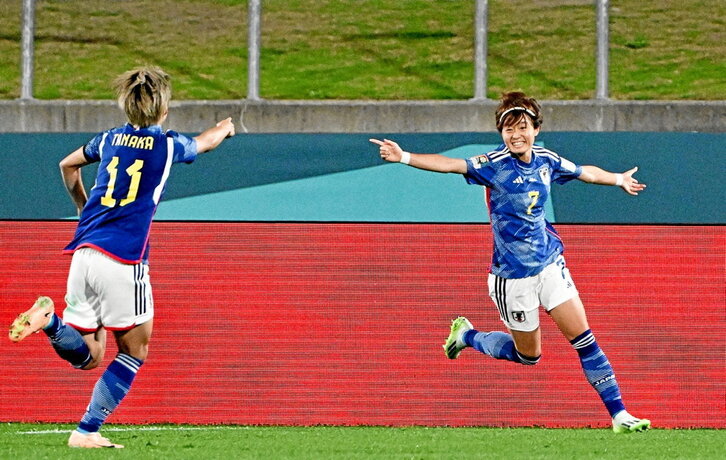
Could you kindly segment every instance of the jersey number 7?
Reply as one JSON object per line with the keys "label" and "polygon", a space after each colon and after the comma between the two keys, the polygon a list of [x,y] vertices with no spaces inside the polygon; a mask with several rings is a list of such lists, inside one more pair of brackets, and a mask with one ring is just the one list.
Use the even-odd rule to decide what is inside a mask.
{"label": "jersey number 7", "polygon": [[538,200],[539,195],[539,191],[531,191],[527,194],[532,200],[530,204],[527,209],[527,214],[530,215],[532,214],[532,210],[533,208],[536,204]]}

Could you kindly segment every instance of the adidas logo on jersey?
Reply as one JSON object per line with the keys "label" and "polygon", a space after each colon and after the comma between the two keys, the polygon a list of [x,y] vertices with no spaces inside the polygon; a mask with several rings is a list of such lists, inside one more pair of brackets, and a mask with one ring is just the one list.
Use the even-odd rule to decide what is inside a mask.
{"label": "adidas logo on jersey", "polygon": [[513,183],[518,184],[523,184],[524,182],[523,178],[521,177],[517,177],[514,181],[513,179]]}

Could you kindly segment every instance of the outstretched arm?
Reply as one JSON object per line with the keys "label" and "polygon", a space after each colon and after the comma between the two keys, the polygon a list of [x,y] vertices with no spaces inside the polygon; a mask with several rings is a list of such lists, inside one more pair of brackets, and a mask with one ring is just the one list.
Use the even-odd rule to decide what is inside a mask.
{"label": "outstretched arm", "polygon": [[72,200],[76,206],[78,214],[80,214],[88,199],[82,180],[81,172],[81,168],[89,163],[83,152],[84,147],[80,147],[63,159],[59,164],[64,184]]}
{"label": "outstretched arm", "polygon": [[235,135],[235,128],[230,117],[217,123],[215,127],[209,128],[194,138],[197,143],[197,149],[198,153],[203,153],[214,149],[225,139]]}
{"label": "outstretched arm", "polygon": [[369,139],[370,142],[379,145],[379,153],[382,159],[389,162],[401,162],[420,169],[437,172],[446,173],[454,173],[465,174],[467,170],[466,160],[462,159],[452,158],[443,155],[433,154],[417,154],[404,151],[396,142],[386,139],[382,141],[377,139]]}
{"label": "outstretched arm", "polygon": [[637,166],[623,173],[614,173],[606,171],[596,166],[586,165],[582,167],[582,172],[578,179],[584,182],[602,185],[613,185],[620,186],[626,192],[631,195],[638,195],[638,193],[646,188],[646,185],[638,182],[632,175],[638,170]]}

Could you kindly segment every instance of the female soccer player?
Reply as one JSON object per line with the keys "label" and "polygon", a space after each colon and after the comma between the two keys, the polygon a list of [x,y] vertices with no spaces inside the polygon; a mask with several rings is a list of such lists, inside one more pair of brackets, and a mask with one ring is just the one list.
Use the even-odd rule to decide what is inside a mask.
{"label": "female soccer player", "polygon": [[[154,312],[148,265],[148,237],[153,216],[163,194],[172,163],[192,163],[199,153],[210,151],[236,132],[230,117],[192,138],[172,131],[163,131],[161,125],[166,120],[171,96],[170,77],[158,67],[142,67],[124,73],[116,79],[115,88],[119,105],[129,119],[127,124],[101,133],[63,159],[60,164],[63,181],[80,215],[74,238],[63,252],[73,254],[67,282],[66,306],[62,319],[55,314],[53,300],[41,296],[29,310],[19,315],[10,327],[10,340],[17,342],[40,330],[44,331],[57,353],[75,368],[87,370],[97,367],[104,358],[107,329],[113,332],[119,352],[96,383],[86,412],[68,440],[68,446],[86,448],[122,448],[99,434],[100,427],[127,394],[137,372],[147,357]],[[100,161],[95,184],[88,197],[81,179],[81,167]]]}
{"label": "female soccer player", "polygon": [[477,332],[466,317],[455,318],[444,347],[447,358],[456,359],[464,348],[469,347],[497,359],[503,359],[526,365],[535,365],[541,357],[541,339],[538,308],[541,304],[578,353],[585,376],[598,393],[610,414],[614,431],[621,434],[650,428],[650,421],[634,417],[626,411],[611,365],[597,343],[587,321],[584,308],[563,257],[563,244],[555,230],[545,218],[545,204],[549,196],[552,181],[561,184],[573,179],[595,184],[620,186],[627,194],[636,195],[646,187],[633,178],[636,168],[617,174],[592,166],[579,166],[551,151],[533,144],[543,121],[540,105],[536,100],[519,92],[511,92],[503,95],[495,114],[497,130],[502,134],[503,145],[494,151],[465,160],[434,154],[416,154],[404,151],[394,141],[371,139],[378,146],[381,159],[391,162],[399,162],[428,171],[463,174],[468,184],[485,186],[494,240],[492,263],[488,280],[489,294],[509,332]]}

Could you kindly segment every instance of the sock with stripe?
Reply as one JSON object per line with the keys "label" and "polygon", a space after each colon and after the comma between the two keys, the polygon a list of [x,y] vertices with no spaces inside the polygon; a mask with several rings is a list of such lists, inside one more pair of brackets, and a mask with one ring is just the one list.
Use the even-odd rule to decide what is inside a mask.
{"label": "sock with stripe", "polygon": [[573,347],[578,353],[585,376],[589,382],[597,392],[605,405],[611,417],[625,409],[618,384],[615,378],[614,372],[606,356],[597,343],[592,333],[589,329],[570,341]]}
{"label": "sock with stripe", "polygon": [[66,325],[59,316],[54,313],[51,318],[48,324],[43,330],[48,337],[52,346],[60,357],[69,362],[74,368],[82,368],[92,361],[90,350],[79,332],[72,327]]}
{"label": "sock with stripe", "polygon": [[97,382],[94,388],[91,399],[86,412],[78,426],[77,430],[83,434],[97,432],[108,416],[112,413],[128,392],[135,377],[143,361],[123,353],[119,353]]}
{"label": "sock with stripe", "polygon": [[517,352],[512,335],[498,331],[486,333],[480,332],[472,329],[464,333],[463,339],[465,343],[480,352],[488,355],[496,359],[502,359],[526,365],[534,365],[540,360],[540,356],[534,357],[530,357]]}

